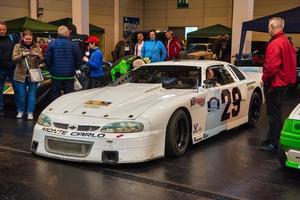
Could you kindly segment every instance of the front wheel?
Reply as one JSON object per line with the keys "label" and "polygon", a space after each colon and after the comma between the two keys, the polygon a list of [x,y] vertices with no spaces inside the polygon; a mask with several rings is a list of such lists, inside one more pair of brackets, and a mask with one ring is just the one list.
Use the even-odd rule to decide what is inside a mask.
{"label": "front wheel", "polygon": [[248,117],[248,125],[252,127],[254,127],[258,121],[260,116],[261,111],[261,107],[262,101],[258,93],[257,92],[253,92],[250,102],[249,106]]}
{"label": "front wheel", "polygon": [[184,154],[188,146],[190,138],[190,134],[191,130],[190,129],[189,120],[186,114],[183,110],[177,110],[172,116],[169,121],[166,132],[165,149],[165,154],[168,156],[172,156],[176,157],[180,156]]}

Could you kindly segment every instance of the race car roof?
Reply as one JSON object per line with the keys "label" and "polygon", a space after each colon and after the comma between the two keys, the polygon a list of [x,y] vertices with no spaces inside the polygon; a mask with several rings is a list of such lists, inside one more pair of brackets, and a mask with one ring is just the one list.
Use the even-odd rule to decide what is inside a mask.
{"label": "race car roof", "polygon": [[147,66],[193,66],[199,68],[201,67],[204,68],[214,65],[221,65],[228,64],[228,63],[220,61],[210,60],[173,60],[175,61],[170,61],[158,62],[147,64]]}

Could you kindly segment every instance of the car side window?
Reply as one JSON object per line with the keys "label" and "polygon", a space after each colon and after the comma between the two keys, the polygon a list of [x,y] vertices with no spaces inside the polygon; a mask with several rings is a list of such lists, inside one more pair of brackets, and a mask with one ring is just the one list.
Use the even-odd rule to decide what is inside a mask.
{"label": "car side window", "polygon": [[230,65],[228,65],[233,72],[239,80],[245,80],[246,78],[238,68],[234,66]]}
{"label": "car side window", "polygon": [[[207,68],[206,75],[206,80],[214,79],[213,80],[220,85],[224,85],[229,84],[234,82],[234,80],[233,78],[227,70],[228,69],[225,69],[223,65],[214,65],[216,66],[211,66]],[[211,76],[210,78],[210,74],[213,74],[212,78]]]}
{"label": "car side window", "polygon": [[234,83],[234,79],[233,78],[230,74],[227,69],[224,68],[224,66],[221,67],[222,73],[223,83],[224,83],[223,85]]}

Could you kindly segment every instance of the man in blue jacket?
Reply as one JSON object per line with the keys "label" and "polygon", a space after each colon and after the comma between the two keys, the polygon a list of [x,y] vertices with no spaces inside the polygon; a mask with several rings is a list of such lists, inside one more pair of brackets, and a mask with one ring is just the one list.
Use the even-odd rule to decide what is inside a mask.
{"label": "man in blue jacket", "polygon": [[145,41],[142,50],[142,58],[148,58],[152,61],[150,62],[157,62],[166,60],[166,50],[164,45],[161,41],[157,40],[156,39],[156,31],[154,30],[150,30],[149,32],[149,36],[150,40],[149,41]]}
{"label": "man in blue jacket", "polygon": [[51,75],[52,82],[51,89],[51,96],[52,100],[53,100],[60,96],[62,89],[64,94],[69,93],[74,91],[74,78],[76,71],[79,67],[82,62],[82,57],[81,52],[78,45],[72,41],[68,38],[70,33],[66,26],[60,26],[58,29],[58,38],[57,38],[49,44],[48,48],[45,55],[45,60],[46,66],[49,71]]}
{"label": "man in blue jacket", "polygon": [[83,61],[86,62],[87,66],[90,68],[90,72],[89,77],[90,77],[89,84],[88,88],[95,88],[100,86],[101,84],[101,79],[103,76],[103,56],[99,48],[98,47],[99,40],[97,37],[93,36],[89,36],[88,40],[85,42],[88,43],[88,48],[90,51],[90,58],[84,56]]}

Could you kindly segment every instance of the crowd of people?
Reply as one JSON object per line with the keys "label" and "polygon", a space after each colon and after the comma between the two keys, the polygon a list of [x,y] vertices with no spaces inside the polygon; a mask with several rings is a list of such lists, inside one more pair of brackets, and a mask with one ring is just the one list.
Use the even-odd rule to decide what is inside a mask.
{"label": "crowd of people", "polygon": [[147,35],[149,40],[144,41],[144,35],[141,31],[136,34],[137,41],[135,45],[130,38],[130,35],[126,34],[123,35],[123,39],[116,44],[114,52],[112,53],[114,61],[121,59],[125,56],[137,56],[141,58],[147,58],[152,62],[156,62],[177,59],[179,58],[180,52],[183,49],[181,43],[171,30],[165,31],[165,40],[163,43],[161,40],[157,39],[157,35],[156,30],[152,29],[153,30],[148,31]]}
{"label": "crowd of people", "polygon": [[[69,27],[65,26],[58,26],[57,37],[47,45],[43,42],[38,43],[34,42],[34,34],[29,30],[22,31],[22,36],[19,42],[15,42],[7,35],[7,26],[5,22],[0,22],[0,116],[4,116],[3,88],[7,79],[12,83],[17,110],[17,119],[21,119],[26,112],[28,120],[33,120],[36,102],[36,95],[38,83],[43,79],[37,80],[34,77],[44,65],[51,75],[51,87],[50,98],[53,100],[60,96],[74,91],[74,82],[76,75],[79,71],[81,65],[86,65],[89,69],[89,88],[97,87],[103,76],[102,64],[103,56],[101,50],[98,48],[99,40],[96,36],[89,36],[84,43],[80,38],[76,36],[76,28],[74,25]],[[31,71],[35,69],[37,71]]]}

